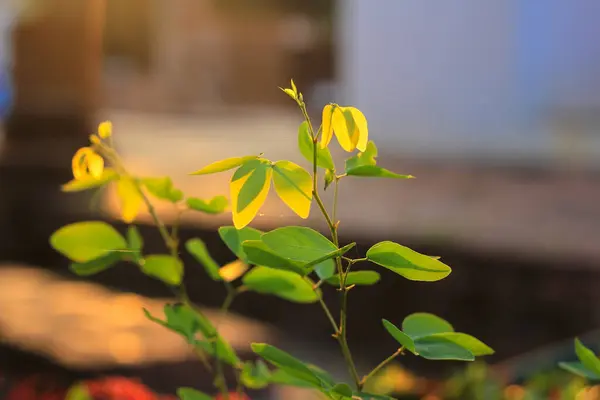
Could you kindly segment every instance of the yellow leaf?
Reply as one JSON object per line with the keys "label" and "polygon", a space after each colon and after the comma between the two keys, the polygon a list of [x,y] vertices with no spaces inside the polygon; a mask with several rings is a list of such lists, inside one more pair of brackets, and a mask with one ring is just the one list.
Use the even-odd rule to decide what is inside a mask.
{"label": "yellow leaf", "polygon": [[123,177],[117,182],[117,192],[121,205],[121,212],[123,220],[127,223],[131,223],[137,216],[142,206],[143,200],[138,188],[131,178]]}
{"label": "yellow leaf", "polygon": [[357,129],[358,139],[356,146],[357,149],[362,152],[366,151],[368,140],[368,130],[367,119],[361,111],[356,108],[352,107],[346,107],[350,111],[353,118],[356,129]]}
{"label": "yellow leaf", "polygon": [[230,184],[230,191],[234,226],[238,229],[242,229],[252,221],[265,201],[270,187],[270,181],[272,174],[272,169],[266,160],[260,159],[256,159],[248,162],[240,167],[233,175]]}
{"label": "yellow leaf", "polygon": [[227,282],[231,282],[237,279],[243,275],[248,269],[248,265],[241,260],[238,259],[221,267],[219,270],[219,274],[223,280]]}
{"label": "yellow leaf", "polygon": [[112,123],[109,121],[105,121],[98,125],[98,134],[100,138],[105,139],[111,136],[112,134]]}
{"label": "yellow leaf", "polygon": [[100,144],[100,139],[97,135],[91,134],[89,137],[90,142],[93,144]]}
{"label": "yellow leaf", "polygon": [[296,100],[297,97],[295,92],[291,89],[287,88],[279,88],[291,98],[295,100]]}
{"label": "yellow leaf", "polygon": [[297,92],[297,88],[292,78],[290,82],[291,84],[291,88],[293,91],[293,93],[297,95],[298,91]]}
{"label": "yellow leaf", "polygon": [[354,151],[357,145],[359,137],[359,133],[356,127],[352,113],[347,107],[336,106],[333,112],[332,119],[333,130],[337,138],[340,145],[345,151],[350,152]]}
{"label": "yellow leaf", "polygon": [[102,157],[97,154],[89,147],[83,147],[78,150],[73,157],[72,162],[72,171],[75,179],[83,179],[90,175],[95,178],[99,179],[102,175],[104,167],[104,161]]}
{"label": "yellow leaf", "polygon": [[333,114],[333,110],[334,105],[328,104],[323,108],[322,119],[322,123],[321,142],[320,144],[321,148],[326,148],[329,144],[332,138],[333,134],[332,118]]}
{"label": "yellow leaf", "polygon": [[99,180],[102,176],[104,168],[104,159],[99,155],[92,151],[87,157],[87,162],[88,166],[87,167],[89,171],[90,175]]}
{"label": "yellow leaf", "polygon": [[302,218],[306,219],[309,215],[312,198],[313,185],[311,176],[308,172],[298,165],[289,161],[278,161],[273,166],[273,179],[275,190],[278,195],[286,205]]}
{"label": "yellow leaf", "polygon": [[197,171],[191,173],[191,175],[201,175],[217,173],[226,171],[240,166],[246,162],[252,160],[257,159],[257,156],[246,156],[244,157],[235,157],[217,161],[206,166]]}

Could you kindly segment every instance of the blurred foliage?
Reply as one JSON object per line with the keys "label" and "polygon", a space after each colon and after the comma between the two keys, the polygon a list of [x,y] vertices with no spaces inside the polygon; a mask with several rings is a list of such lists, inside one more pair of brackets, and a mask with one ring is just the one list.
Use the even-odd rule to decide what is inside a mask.
{"label": "blurred foliage", "polygon": [[370,381],[366,389],[374,393],[390,395],[402,400],[418,399],[423,400],[593,400],[600,400],[600,386],[591,386],[582,378],[558,369],[536,373],[525,381],[516,383],[503,381],[502,376],[485,363],[480,361],[468,364],[465,368],[452,375],[445,381],[439,382],[431,381],[415,376],[397,364],[391,364]]}

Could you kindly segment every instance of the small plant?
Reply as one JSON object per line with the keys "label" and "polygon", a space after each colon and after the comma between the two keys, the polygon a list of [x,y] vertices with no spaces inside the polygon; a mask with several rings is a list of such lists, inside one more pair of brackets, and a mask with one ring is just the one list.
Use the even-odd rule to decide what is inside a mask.
{"label": "small plant", "polygon": [[593,351],[588,348],[577,338],[575,340],[575,352],[579,361],[571,362],[560,362],[560,367],[572,373],[592,381],[600,381],[600,359],[595,355]]}
{"label": "small plant", "polygon": [[[178,217],[187,212],[220,213],[227,211],[228,201],[221,195],[208,200],[185,196],[167,177],[139,177],[129,173],[112,144],[112,127],[109,122],[101,123],[97,134],[90,136],[90,146],[79,150],[73,158],[73,180],[62,187],[64,191],[71,192],[101,188],[114,183],[121,202],[122,219],[131,224],[143,207],[149,212],[167,248],[164,254],[148,254],[144,252],[143,239],[134,225],[130,225],[125,237],[104,221],[86,221],[64,226],[51,235],[50,243],[54,248],[72,261],[71,271],[82,276],[98,273],[124,260],[138,266],[141,272],[163,282],[177,293],[178,303],[165,305],[163,318],[145,311],[148,318],[181,336],[195,349],[204,365],[214,376],[214,383],[221,399],[228,399],[233,386],[225,380],[224,365],[236,372],[235,392],[241,394],[247,389],[259,389],[271,384],[307,387],[321,392],[325,397],[336,400],[365,399],[385,399],[390,397],[365,393],[363,389],[372,377],[397,357],[408,353],[431,360],[452,360],[473,361],[476,357],[492,354],[494,350],[469,334],[456,332],[450,323],[432,314],[420,312],[405,317],[400,328],[390,320],[382,319],[383,328],[399,343],[389,357],[366,373],[358,372],[348,341],[347,321],[349,316],[348,298],[353,291],[376,284],[380,279],[378,271],[357,267],[371,264],[388,269],[409,280],[431,282],[443,279],[451,273],[451,268],[435,257],[421,254],[397,243],[385,240],[371,247],[362,258],[346,257],[356,243],[341,244],[339,240],[338,187],[345,179],[384,178],[410,180],[413,176],[394,173],[377,165],[377,147],[368,138],[367,120],[358,108],[329,104],[324,107],[321,126],[316,130],[309,116],[303,97],[292,81],[290,88],[281,89],[298,105],[304,119],[298,130],[298,150],[313,165],[310,172],[289,160],[271,161],[261,154],[226,159],[211,164],[191,174],[201,176],[235,169],[230,181],[230,197],[233,226],[224,226],[217,230],[222,240],[237,257],[237,261],[225,266],[217,265],[200,239],[190,239],[182,245],[204,268],[209,279],[222,282],[228,292],[220,310],[226,314],[235,298],[249,291],[274,296],[296,303],[316,303],[331,325],[333,337],[337,342],[349,373],[350,382],[337,382],[325,371],[266,343],[252,343],[251,348],[262,360],[255,362],[241,360],[229,343],[219,334],[219,330],[188,297],[183,281],[185,268],[179,256],[181,249],[177,223],[168,228],[158,216],[153,205],[155,200],[170,202],[177,209]],[[286,226],[265,233],[249,226],[265,201],[272,184],[281,200],[300,217],[307,218],[314,202],[327,223],[329,238],[308,227]],[[342,171],[336,168],[328,147],[334,136],[349,156]],[[336,318],[322,297],[322,290],[335,290],[339,293],[340,313]],[[213,398],[190,388],[181,388],[177,394],[183,400],[200,400]],[[321,192],[328,189],[334,192],[334,202],[329,210],[323,202]]]}

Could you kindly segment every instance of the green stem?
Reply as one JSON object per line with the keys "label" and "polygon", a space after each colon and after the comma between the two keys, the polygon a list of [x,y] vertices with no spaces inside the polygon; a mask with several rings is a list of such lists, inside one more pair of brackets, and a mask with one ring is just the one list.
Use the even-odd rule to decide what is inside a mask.
{"label": "green stem", "polygon": [[390,356],[384,360],[365,376],[363,378],[360,382],[360,386],[359,390],[362,390],[367,381],[375,375],[383,368],[389,363],[394,360],[397,356],[401,355],[405,347],[401,347],[395,352]]}
{"label": "green stem", "polygon": [[[340,256],[334,258],[340,279],[341,305],[339,327],[337,326],[326,305],[322,299],[319,301],[327,316],[334,327],[335,331],[335,336],[340,346],[344,358],[357,390],[361,389],[359,376],[348,345],[346,332],[347,312],[347,295],[349,288],[346,287],[346,274],[344,273]],[[299,101],[298,104],[308,125],[309,132],[313,140],[313,196],[330,229],[332,240],[336,247],[339,248],[339,242],[337,228],[338,224],[335,218],[337,211],[337,202],[338,180],[336,177],[336,185],[335,189],[333,211],[334,221],[329,215],[323,202],[318,193],[318,166],[317,162],[318,146],[318,134],[316,135],[313,128],[304,103]]]}
{"label": "green stem", "polygon": [[[179,214],[171,233],[170,233],[156,211],[152,203],[144,191],[138,180],[132,179],[139,194],[162,238],[170,252],[172,257],[178,257],[179,242],[178,235],[180,216]],[[215,384],[220,391],[225,400],[229,400],[229,394],[222,366],[219,358],[215,356],[216,362]],[[118,155],[110,148],[103,146],[102,150],[105,155],[123,175],[131,177],[120,161]],[[199,313],[202,317],[206,318],[201,311],[190,300],[183,285],[181,285],[179,299],[185,304]],[[198,354],[201,362],[205,362],[209,365],[205,357]],[[214,347],[215,355],[217,356],[218,348],[215,340]],[[227,297],[228,308],[234,298]],[[235,291],[228,288],[228,293],[234,293],[231,297],[235,296]],[[218,332],[214,332],[214,337],[218,337]]]}

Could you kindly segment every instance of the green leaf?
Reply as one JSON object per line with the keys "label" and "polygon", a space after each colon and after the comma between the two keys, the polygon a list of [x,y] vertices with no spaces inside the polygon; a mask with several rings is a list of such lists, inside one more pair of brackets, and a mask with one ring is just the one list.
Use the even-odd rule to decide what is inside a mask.
{"label": "green leaf", "polygon": [[103,172],[101,177],[97,179],[90,175],[87,176],[82,179],[75,179],[61,186],[61,190],[65,192],[77,192],[95,188],[103,186],[117,179],[119,176],[115,171],[109,168],[105,168]]}
{"label": "green leaf", "polygon": [[334,399],[339,400],[345,400],[346,399],[351,400],[353,393],[352,389],[348,384],[342,383],[338,383],[331,389],[330,394]]}
{"label": "green leaf", "polygon": [[273,346],[263,343],[252,343],[251,347],[254,352],[271,364],[295,378],[303,381],[309,384],[313,387],[321,389],[325,384],[322,377],[318,377],[309,367],[308,365],[287,353]]}
{"label": "green leaf", "polygon": [[137,227],[133,225],[129,225],[127,233],[127,237],[128,249],[132,250],[141,251],[144,245],[143,238],[140,233]]}
{"label": "green leaf", "polygon": [[187,251],[200,263],[207,273],[212,280],[221,282],[222,278],[219,273],[220,266],[216,262],[210,255],[205,244],[201,239],[197,238],[192,238],[186,242],[185,246]]}
{"label": "green leaf", "polygon": [[90,276],[98,273],[110,268],[115,265],[118,261],[122,260],[127,253],[123,252],[119,252],[115,251],[115,252],[108,253],[97,258],[86,262],[79,263],[75,262],[70,265],[70,270],[74,273],[79,276]]}
{"label": "green leaf", "polygon": [[289,226],[276,229],[266,233],[261,236],[261,240],[278,255],[298,262],[309,263],[338,250],[336,246],[324,236],[311,228],[294,226]]}
{"label": "green leaf", "polygon": [[271,377],[271,373],[266,365],[262,360],[258,360],[256,364],[249,362],[244,363],[240,377],[241,380],[245,387],[252,389],[262,389],[268,385]]}
{"label": "green leaf", "polygon": [[50,245],[57,251],[73,261],[82,263],[96,259],[110,252],[127,249],[127,244],[123,236],[110,225],[105,222],[99,221],[85,221],[64,226],[54,232],[50,238]]}
{"label": "green leaf", "polygon": [[277,255],[260,240],[245,240],[242,246],[243,250],[247,258],[247,262],[255,265],[293,272],[302,276],[306,275],[310,270],[304,268],[301,263],[295,262]]}
{"label": "green leaf", "polygon": [[420,337],[414,340],[416,352],[422,357],[431,360],[447,360],[472,361],[476,358],[469,350],[452,341],[445,338],[433,336]]}
{"label": "green leaf", "polygon": [[346,172],[353,169],[363,166],[375,166],[378,153],[377,149],[373,141],[369,141],[367,144],[367,148],[364,152],[360,152],[354,156],[347,159],[345,163],[345,168]]}
{"label": "green leaf", "polygon": [[231,251],[240,259],[249,263],[247,256],[243,249],[242,244],[244,241],[251,240],[259,240],[263,232],[250,227],[245,227],[239,230],[232,226],[223,226],[218,229],[218,232],[222,240]]}
{"label": "green leaf", "polygon": [[149,276],[160,280],[169,285],[176,286],[181,283],[183,275],[183,264],[178,258],[168,255],[158,254],[151,255],[142,260],[140,266],[143,273]]}
{"label": "green leaf", "polygon": [[312,382],[301,379],[294,376],[282,369],[277,369],[271,373],[269,381],[272,384],[280,385],[285,386],[290,386],[302,388],[316,388]]}
{"label": "green leaf", "polygon": [[381,167],[372,165],[362,165],[346,171],[347,176],[368,177],[395,178],[396,179],[413,179],[415,176],[409,175],[397,174]]}
{"label": "green leaf", "polygon": [[454,329],[450,323],[441,318],[429,313],[413,313],[405,318],[402,324],[403,331],[409,336],[414,339],[435,334],[441,333],[454,332]]}
{"label": "green leaf", "polygon": [[[231,365],[238,365],[240,361],[232,347],[219,335],[214,326],[208,319],[186,305],[180,304],[167,304],[164,308],[164,313],[166,317],[166,322],[151,315],[148,311],[144,309],[145,316],[152,321],[161,325],[170,330],[182,335],[188,343],[192,344],[200,349],[213,356],[218,355],[218,358],[224,362]],[[204,342],[196,339],[197,333],[201,333],[208,342]],[[215,354],[215,346],[217,350]]]}
{"label": "green leaf", "polygon": [[408,350],[413,354],[418,355],[416,351],[415,344],[412,338],[402,331],[389,321],[383,318],[382,322],[384,327],[393,338],[402,346]]}
{"label": "green leaf", "polygon": [[314,270],[318,277],[322,280],[327,280],[335,275],[335,263],[333,259],[329,259],[320,263],[315,266]]}
{"label": "green leaf", "polygon": [[238,214],[245,209],[259,196],[269,178],[268,173],[271,169],[269,163],[265,160],[261,159],[257,159],[248,162],[238,169],[234,174],[232,178],[232,182],[247,177],[236,196],[237,200],[235,210]]}
{"label": "green leaf", "polygon": [[201,169],[197,171],[191,173],[191,175],[203,175],[217,173],[226,171],[240,166],[249,161],[253,160],[257,158],[257,156],[247,156],[243,157],[235,157],[222,160],[212,163]]}
{"label": "green leaf", "polygon": [[[364,270],[362,271],[353,271],[349,272],[346,278],[346,285],[360,285],[367,286],[376,284],[380,279],[380,274],[374,271]],[[326,280],[327,283],[336,286],[340,287],[340,276],[336,274]]]}
{"label": "green leaf", "polygon": [[127,243],[129,254],[134,262],[139,263],[141,260],[142,256],[143,244],[144,246],[143,238],[140,233],[137,227],[133,225],[129,225],[127,233]]}
{"label": "green leaf", "polygon": [[494,350],[478,339],[470,335],[464,333],[452,332],[447,332],[445,333],[439,333],[430,335],[427,337],[434,338],[443,338],[448,340],[468,350],[475,356],[483,356],[490,355],[494,354]]}
{"label": "green leaf", "polygon": [[302,218],[306,219],[309,216],[312,199],[312,193],[313,185],[311,176],[308,172],[298,165],[289,161],[278,161],[273,164],[273,181],[276,192],[283,202],[293,211]]}
{"label": "green leaf", "polygon": [[584,346],[582,342],[577,338],[575,340],[575,348],[576,354],[579,359],[584,366],[589,370],[595,374],[600,376],[600,360],[591,350]]}
{"label": "green leaf", "polygon": [[577,375],[590,380],[600,380],[600,375],[599,375],[588,369],[580,362],[562,362],[558,364],[561,368],[570,372]]}
{"label": "green leaf", "polygon": [[451,268],[440,261],[419,253],[399,244],[389,241],[385,241],[376,244],[367,251],[367,259],[392,271],[410,280],[431,282],[440,280],[451,274]]}
{"label": "green leaf", "polygon": [[313,290],[312,284],[304,278],[293,272],[258,266],[245,274],[242,280],[244,285],[253,291],[264,294],[271,294],[289,301],[300,303],[312,303],[318,301],[319,295],[317,291]]}
{"label": "green leaf", "polygon": [[356,243],[353,242],[343,247],[331,252],[324,255],[304,265],[304,267],[308,269],[320,264],[326,261],[343,255],[356,246]]}
{"label": "green leaf", "polygon": [[186,387],[182,387],[177,390],[177,395],[180,400],[213,400],[213,397],[196,390],[192,388]]}
{"label": "green leaf", "polygon": [[[235,366],[239,366],[240,361],[230,344],[225,341],[221,336],[217,336],[212,338],[208,341],[196,340],[194,343],[195,348],[200,351],[204,352],[212,357],[217,358],[223,362],[229,365]],[[215,351],[215,343],[216,345],[217,351]]]}
{"label": "green leaf", "polygon": [[151,315],[148,310],[144,309],[144,313],[148,319],[166,328],[183,336],[189,344],[194,344],[196,334],[200,329],[200,325],[195,312],[187,306],[182,304],[166,304],[163,309],[166,320],[162,320]]}
{"label": "green leaf", "polygon": [[326,191],[327,189],[333,182],[336,177],[335,171],[333,170],[327,169],[324,176],[324,190]]}
{"label": "green leaf", "polygon": [[[300,125],[298,131],[298,146],[302,155],[312,165],[314,162],[314,145],[309,130],[307,121],[303,121]],[[317,145],[317,165],[325,169],[332,170],[336,169],[330,152],[328,148],[322,148]]]}
{"label": "green leaf", "polygon": [[173,203],[180,202],[183,198],[183,192],[173,186],[172,180],[168,177],[162,177],[158,178],[145,178],[141,180],[146,189],[154,196],[159,199],[169,201]]}
{"label": "green leaf", "polygon": [[198,198],[192,197],[186,199],[186,204],[188,208],[196,211],[203,212],[209,214],[218,214],[222,213],[227,209],[228,205],[228,201],[226,197],[222,196],[217,196],[208,201],[203,200]]}

